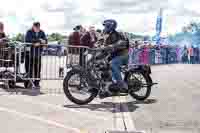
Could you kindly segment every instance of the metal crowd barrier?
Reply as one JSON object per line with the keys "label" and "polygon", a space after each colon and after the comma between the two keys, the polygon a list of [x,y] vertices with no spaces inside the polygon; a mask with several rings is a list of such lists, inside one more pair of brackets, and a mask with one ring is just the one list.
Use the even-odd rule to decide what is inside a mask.
{"label": "metal crowd barrier", "polygon": [[[49,44],[45,45],[37,46],[30,43],[14,42],[10,41],[12,42],[8,42],[8,45],[8,47],[4,47],[0,48],[0,69],[1,71],[0,76],[0,80],[11,81],[15,83],[22,82],[23,82],[26,87],[25,83],[31,83],[34,87],[34,83],[43,80],[63,80],[67,72],[69,67],[73,65],[78,65],[85,66],[86,68],[86,64],[88,56],[86,52],[87,51],[87,47],[76,46],[72,46],[66,45],[68,46],[60,45],[53,45]],[[5,74],[9,72],[9,77]],[[12,47],[9,46],[10,45],[12,45]]]}
{"label": "metal crowd barrier", "polygon": [[15,62],[16,64],[15,48],[8,45],[4,43],[0,44],[0,79],[1,81],[10,80],[14,80],[15,78],[15,69],[16,65]]}
{"label": "metal crowd barrier", "polygon": [[27,75],[22,78],[25,80],[60,80],[64,78],[64,73],[66,66],[66,48],[62,45],[49,45],[35,46],[32,44],[25,44],[24,46],[20,48],[21,54],[21,69],[24,72],[20,71],[20,73],[27,73],[25,74]]}
{"label": "metal crowd barrier", "polygon": [[12,41],[8,42],[7,42],[5,46],[0,44],[0,82],[5,81],[7,86],[11,86],[8,84],[12,83],[13,87],[17,82],[21,83],[22,82],[26,88],[30,85],[34,88],[35,86],[34,82],[38,82],[42,80],[63,80],[64,76],[66,73],[67,50],[65,49],[67,48],[62,45],[47,45],[37,46],[30,43],[13,42]]}
{"label": "metal crowd barrier", "polygon": [[67,66],[68,68],[74,66],[78,65],[83,67],[87,67],[87,62],[89,59],[91,55],[88,55],[88,47],[84,46],[76,46],[68,45],[66,46],[67,54]]}

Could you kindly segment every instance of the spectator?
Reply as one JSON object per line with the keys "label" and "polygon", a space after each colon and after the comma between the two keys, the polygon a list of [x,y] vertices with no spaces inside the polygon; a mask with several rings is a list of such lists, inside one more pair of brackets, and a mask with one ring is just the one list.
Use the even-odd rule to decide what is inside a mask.
{"label": "spectator", "polygon": [[182,59],[183,63],[187,63],[188,62],[188,58],[186,57],[188,57],[188,53],[186,45],[185,44],[182,55]]}
{"label": "spectator", "polygon": [[5,47],[6,43],[5,44],[6,40],[6,35],[4,31],[4,25],[1,21],[0,24],[0,38],[1,40],[0,41],[1,47]]}
{"label": "spectator", "polygon": [[80,46],[80,41],[81,33],[83,29],[84,28],[80,25],[76,26],[73,30],[75,31],[71,33],[69,37],[68,44],[71,45],[76,46]]}
{"label": "spectator", "polygon": [[[83,34],[85,29],[80,25],[77,25],[73,30],[75,31],[72,33],[71,34],[69,37],[68,44],[74,46],[81,46],[80,39]],[[84,51],[83,48],[78,49],[76,48],[69,48],[69,53],[74,54],[80,54],[79,57],[79,65],[82,66],[83,55]]]}
{"label": "spectator", "polygon": [[6,36],[4,30],[4,25],[1,21],[0,24],[0,46],[1,48],[6,46],[5,40]]}
{"label": "spectator", "polygon": [[28,73],[31,79],[32,78],[37,78],[34,82],[34,84],[38,90],[40,87],[40,79],[39,81],[41,70],[41,55],[44,44],[47,44],[47,39],[45,33],[40,28],[40,23],[38,22],[34,22],[36,23],[33,23],[32,29],[28,30],[25,37],[25,41],[28,43],[32,43],[32,45],[30,47],[30,52],[26,52],[25,67],[26,73]]}
{"label": "spectator", "polygon": [[4,25],[1,21],[0,24],[0,39],[7,37],[6,36],[4,30]]}
{"label": "spectator", "polygon": [[[81,38],[81,43],[80,41],[81,45],[82,46],[86,46],[91,48],[95,46],[93,45],[97,42],[97,38],[96,34],[95,29],[92,25],[90,28],[89,26],[89,30],[88,32],[84,32],[82,37]],[[84,66],[85,68],[86,60],[86,55],[82,54],[85,52],[85,49],[82,49],[80,56],[81,62],[81,66]]]}
{"label": "spectator", "polygon": [[166,52],[165,63],[168,64],[169,64],[169,59],[170,51],[169,46],[166,46]]}
{"label": "spectator", "polygon": [[177,44],[176,49],[177,59],[177,63],[180,63],[181,61],[181,50],[179,46]]}
{"label": "spectator", "polygon": [[194,56],[193,46],[189,48],[188,47],[188,52],[189,64],[193,64],[193,60]]}
{"label": "spectator", "polygon": [[[0,24],[0,58],[5,59],[9,59],[12,57],[9,55],[12,55],[8,53],[12,52],[14,51],[12,51],[4,52],[3,50],[6,46],[6,42],[4,40],[6,36],[4,30],[4,25],[1,21]],[[5,64],[7,67],[7,63],[4,62],[6,61],[2,60],[0,62],[0,66],[3,67],[1,66],[5,67]],[[11,58],[14,59],[14,58],[15,57]],[[9,62],[8,64],[10,64]]]}
{"label": "spectator", "polygon": [[196,62],[197,64],[200,63],[200,50],[197,46],[196,51]]}
{"label": "spectator", "polygon": [[87,46],[91,48],[92,48],[97,40],[97,37],[95,31],[95,27],[91,26],[90,28],[89,26],[89,31],[84,34],[81,38],[81,45],[83,46]]}

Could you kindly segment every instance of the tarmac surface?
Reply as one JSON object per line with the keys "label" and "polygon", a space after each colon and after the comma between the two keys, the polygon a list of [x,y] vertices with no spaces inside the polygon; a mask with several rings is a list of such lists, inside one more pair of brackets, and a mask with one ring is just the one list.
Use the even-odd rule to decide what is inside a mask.
{"label": "tarmac surface", "polygon": [[72,133],[128,133],[128,131],[131,133],[141,132],[150,133],[200,133],[200,65],[189,65],[177,64],[175,65],[168,65],[152,66],[152,79],[159,84],[152,88],[151,96],[146,101],[142,102],[137,101],[131,97],[117,97],[102,99],[96,98],[92,103],[82,106],[71,103],[64,95],[62,89],[62,80],[43,80],[41,84],[41,90],[42,94],[38,95],[34,95],[35,91],[26,89],[18,89],[18,94],[9,92],[3,89],[0,89],[0,119],[1,124],[0,131],[4,133]]}

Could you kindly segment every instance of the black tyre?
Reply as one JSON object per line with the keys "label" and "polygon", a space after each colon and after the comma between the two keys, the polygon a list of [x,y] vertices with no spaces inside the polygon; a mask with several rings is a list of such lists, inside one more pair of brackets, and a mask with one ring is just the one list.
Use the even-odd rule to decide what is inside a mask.
{"label": "black tyre", "polygon": [[24,87],[27,88],[28,88],[28,86],[29,82],[27,81],[24,82]]}
{"label": "black tyre", "polygon": [[[129,92],[130,95],[137,100],[143,101],[149,97],[151,92],[152,80],[150,76],[140,72],[129,72],[129,74],[127,76],[127,80],[128,84]],[[141,93],[141,91],[144,91],[144,94],[141,95],[137,93]]]}
{"label": "black tyre", "polygon": [[[79,69],[71,69],[73,70],[69,71],[64,79],[63,87],[64,91],[65,94],[68,99],[72,102],[79,105],[82,105],[90,103],[97,95],[99,93],[96,91],[90,91],[89,88],[87,81],[88,81],[88,76],[83,70]],[[73,76],[77,76],[75,75],[79,76],[79,79],[76,80],[76,79],[73,80],[74,84],[70,81]],[[86,93],[89,95],[86,98],[82,99],[83,96],[87,94],[84,93]],[[80,84],[76,85],[75,83],[78,82],[80,82]],[[71,90],[72,88],[76,88],[76,90]],[[81,98],[77,98],[80,94]],[[75,95],[72,94],[75,93]]]}
{"label": "black tyre", "polygon": [[16,87],[16,82],[12,80],[8,81],[9,88],[13,88],[12,89]]}
{"label": "black tyre", "polygon": [[28,81],[24,81],[24,85],[25,89],[33,88],[32,87],[32,86],[31,82],[27,80]]}

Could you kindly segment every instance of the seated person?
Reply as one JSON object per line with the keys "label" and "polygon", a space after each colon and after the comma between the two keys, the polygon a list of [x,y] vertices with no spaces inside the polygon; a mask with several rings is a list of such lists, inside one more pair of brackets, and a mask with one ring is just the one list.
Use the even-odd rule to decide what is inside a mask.
{"label": "seated person", "polygon": [[[128,62],[128,54],[129,42],[127,38],[126,38],[118,32],[116,30],[117,26],[117,22],[115,20],[109,19],[110,20],[106,20],[103,22],[104,30],[104,34],[108,35],[107,36],[105,39],[105,45],[115,45],[124,43],[124,45],[122,48],[121,46],[113,51],[112,56],[112,75],[113,85],[116,84],[116,86],[119,86],[121,94],[122,93],[127,93],[128,91],[128,87],[127,83],[124,82],[122,78],[121,72],[121,68],[119,68],[123,65],[126,65]],[[108,95],[109,92],[104,92],[106,93],[101,95]]]}

